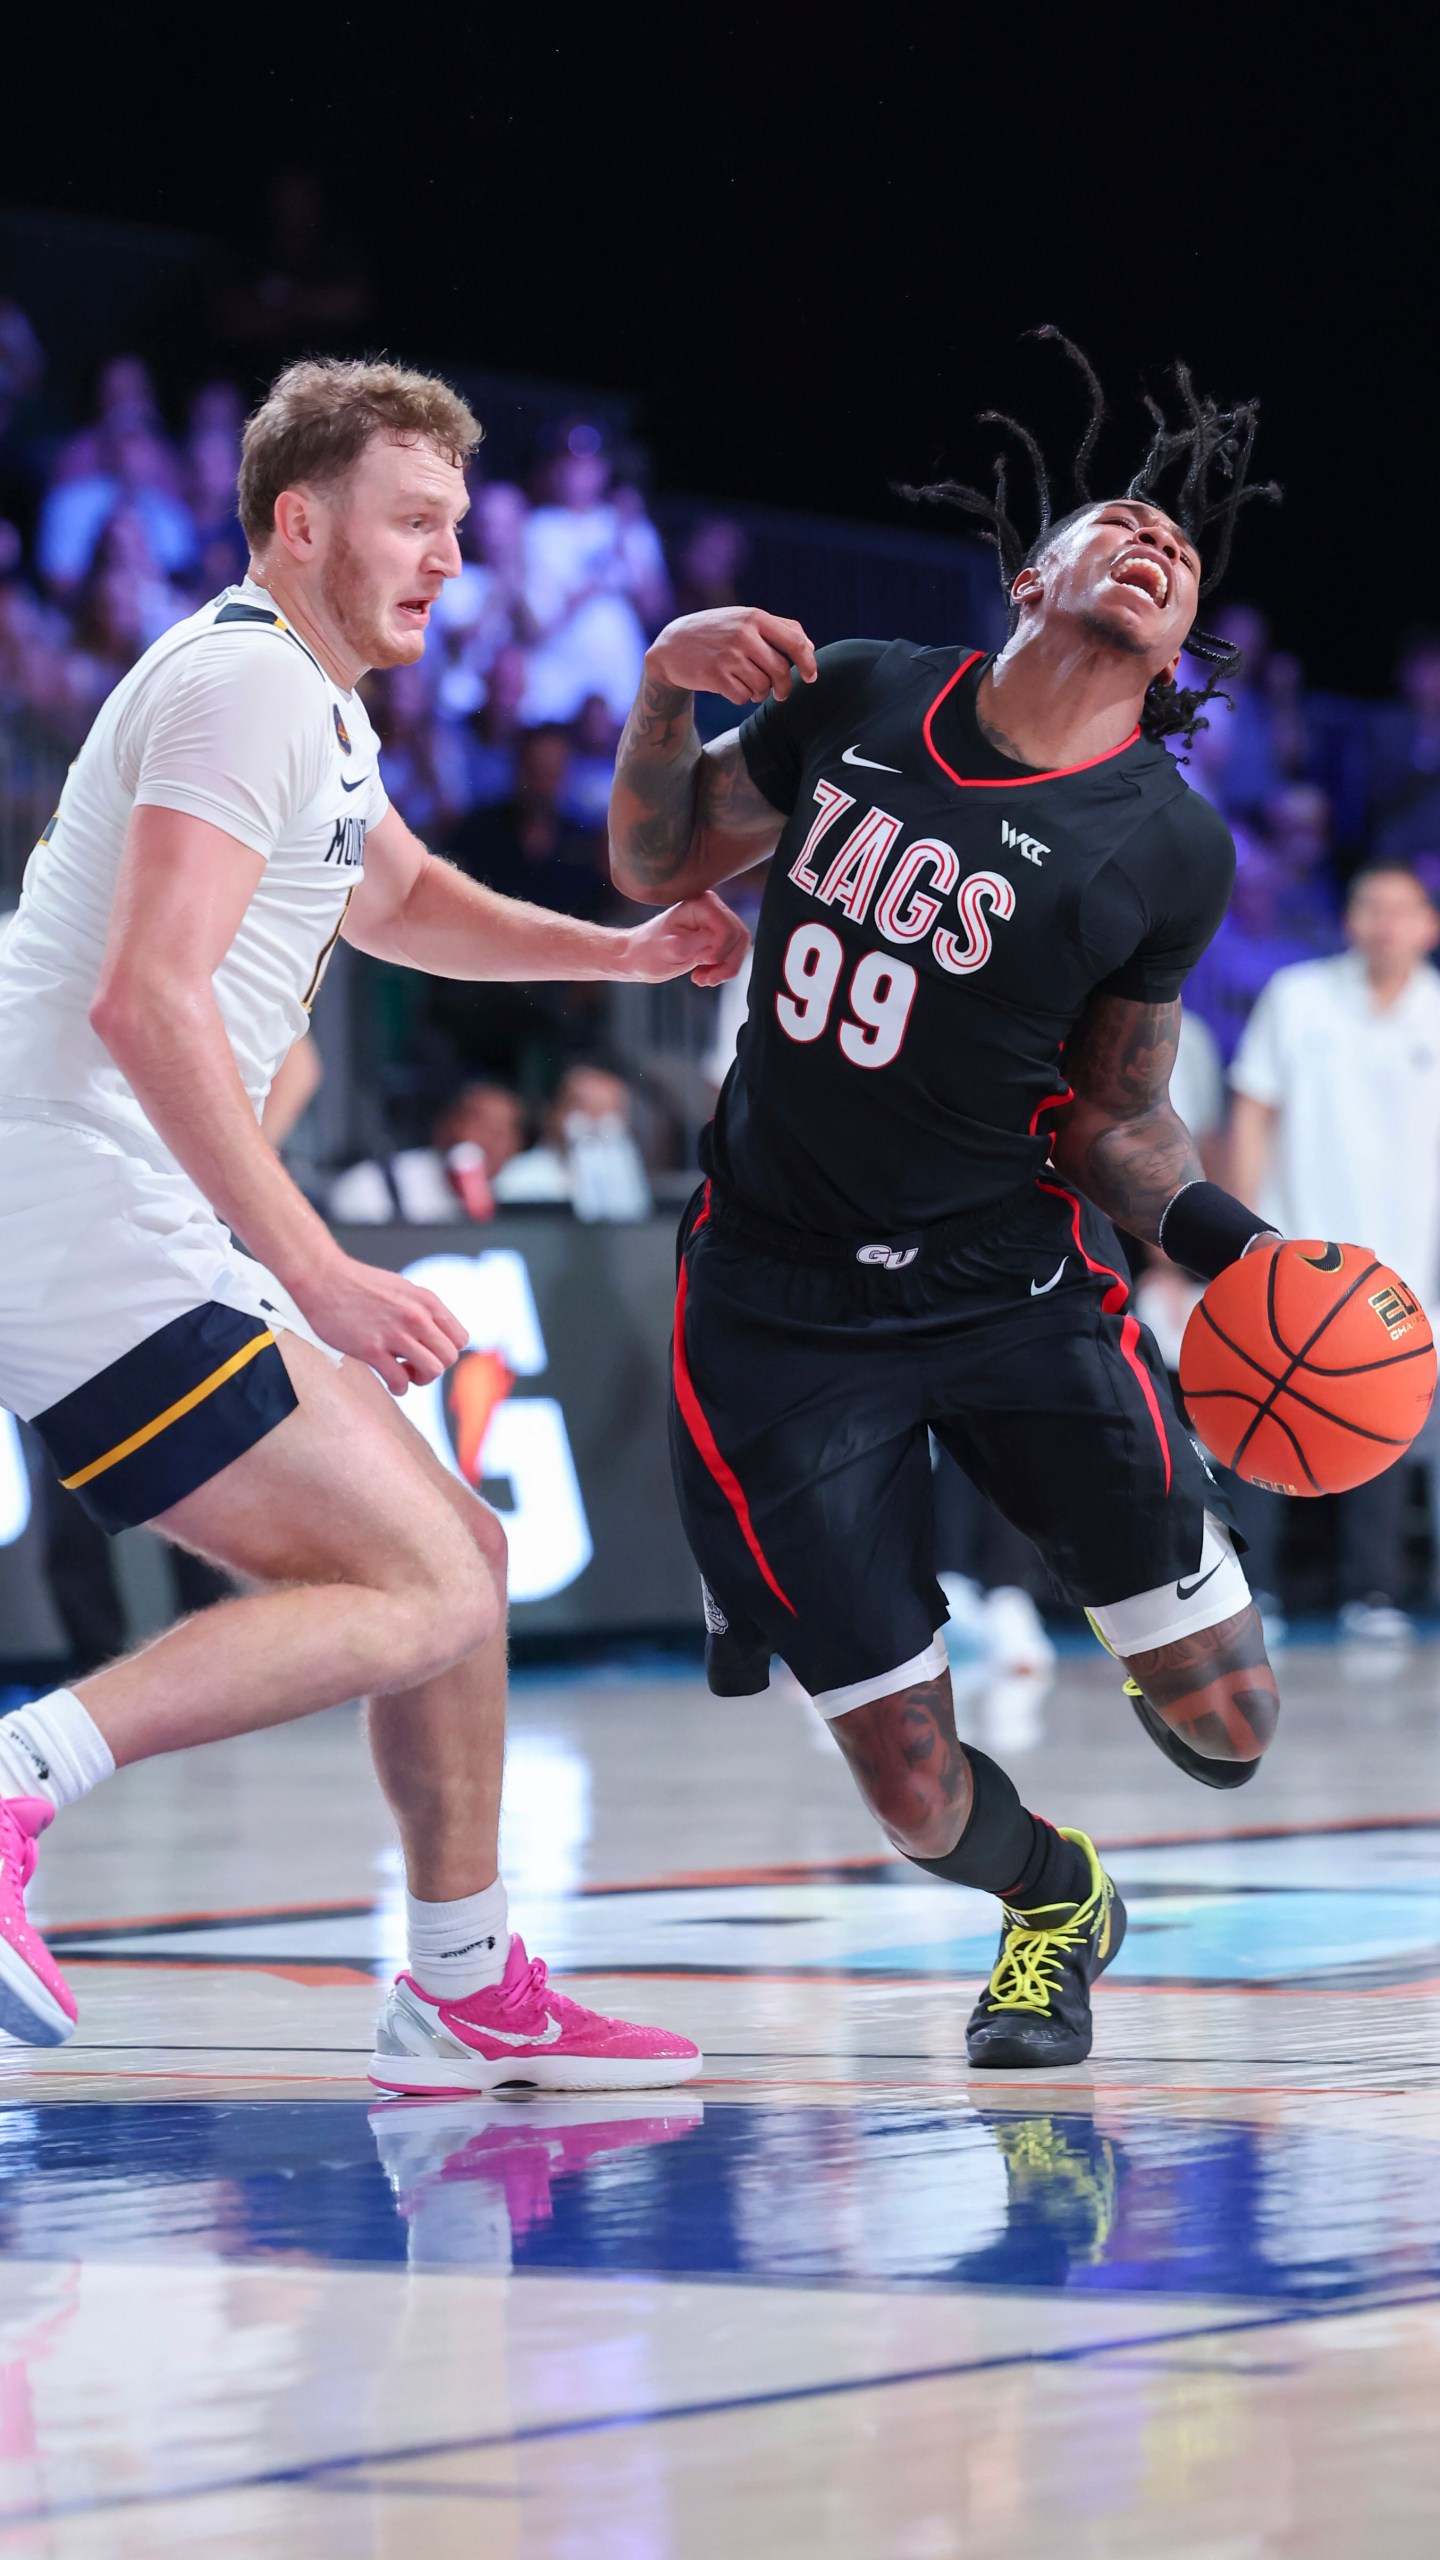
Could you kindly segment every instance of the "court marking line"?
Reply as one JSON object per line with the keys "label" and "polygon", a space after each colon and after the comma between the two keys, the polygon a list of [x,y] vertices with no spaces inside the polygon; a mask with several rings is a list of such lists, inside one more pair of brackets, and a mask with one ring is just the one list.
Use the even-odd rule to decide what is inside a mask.
{"label": "court marking line", "polygon": [[[823,1987],[936,1995],[979,1988],[984,1972],[887,1972],[874,1968],[821,1967],[783,1971],[753,1966],[713,1967],[612,1963],[574,1963],[551,1968],[554,1983],[628,1982],[729,1983],[779,1987]],[[1372,1982],[1341,1981],[1329,1984],[1299,1975],[1262,1982],[1226,1977],[1190,1981],[1180,1976],[1109,1976],[1104,1996],[1209,2001],[1218,1998],[1281,1999],[1296,2003],[1419,2001],[1440,1993],[1440,1973],[1385,1973]],[[63,1951],[69,1971],[133,1969],[154,1972],[226,1971],[288,1980],[300,1987],[362,1988],[391,1978],[388,1957],[365,1962],[229,1954],[185,1956],[159,1950]],[[1358,1968],[1339,1966],[1332,1971],[1349,1974]],[[1386,1960],[1375,1959],[1377,1973]]]}
{"label": "court marking line", "polygon": [[[960,2053],[937,2053],[932,2066],[944,2079],[773,2079],[715,2079],[704,2073],[686,2085],[724,2107],[741,2102],[719,2095],[727,2089],[745,2089],[755,2105],[801,2092],[817,2092],[841,2105],[850,2097],[951,2097],[956,2104],[978,2104],[998,2089],[1023,2089],[1030,2095],[1056,2091],[1056,2097],[1126,2099],[1253,2097],[1257,2099],[1392,2097],[1430,2097],[1435,2081],[1368,2081],[1333,2090],[1304,2081],[1060,2081],[1037,2075],[987,2071],[982,2090]],[[330,2095],[360,2081],[354,2104],[385,2104],[378,2091],[366,2098],[366,2074],[337,2071],[170,2071],[157,2063],[153,2071],[102,2071],[98,2068],[28,2066],[25,2076],[0,2074],[0,2110],[34,2103],[27,2093],[32,2081],[45,2081],[44,2104],[55,2104],[60,2094],[90,2108],[106,2103],[101,2091],[122,2083],[148,2090],[152,2081],[193,2081],[204,2090],[219,2081],[244,2081],[240,2095],[227,2088],[214,2107],[263,2101],[275,2089],[324,2089],[323,2104],[344,2104]],[[233,2053],[251,2051],[249,2045],[185,2045],[176,2051],[213,2051],[220,2064]],[[365,2045],[315,2045],[314,2053],[352,2053],[361,2062]],[[99,2081],[103,2088],[74,2093],[76,2081]],[[110,2053],[110,2045],[82,2045],[81,2052]],[[526,2104],[522,2093],[511,2104]]]}
{"label": "court marking line", "polygon": [[[826,1859],[717,1870],[689,1871],[627,1881],[589,1881],[571,1898],[579,1900],[710,1887],[777,1884],[832,1879],[843,1881],[888,1870],[913,1883],[906,1861],[890,1853],[871,1853],[848,1859]],[[140,1916],[88,1923],[72,1921],[39,1922],[52,1943],[165,1930],[185,1930],[320,1917],[361,1919],[387,1907],[382,1900],[326,1901]],[[1106,1838],[1106,1852],[1330,1837],[1379,1831],[1440,1830],[1440,1811],[1359,1816],[1299,1824],[1233,1826],[1222,1830],[1193,1830]]]}
{"label": "court marking line", "polygon": [[1440,2304],[1440,2289],[1407,2294],[1388,2293],[1350,2304],[1303,2305],[1185,2328],[1158,2330],[1126,2339],[1094,2340],[1051,2349],[1021,2349],[949,2362],[660,2407],[551,2420],[494,2433],[462,2436],[399,2447],[333,2455],[209,2481],[56,2501],[0,2511],[0,2532],[83,2516],[112,2514],[276,2487],[325,2487],[342,2476],[418,2461],[489,2452],[710,2417],[743,2415],[771,2408],[960,2379],[996,2371],[1065,2366],[1131,2350],[1165,2349],[1205,2339],[1290,2328]]}
{"label": "court marking line", "polygon": [[391,2480],[376,2482],[366,2479],[337,2476],[319,2478],[300,2484],[323,2493],[441,2499],[487,2499],[508,2502],[530,2501],[538,2494],[536,2490],[518,2485]]}

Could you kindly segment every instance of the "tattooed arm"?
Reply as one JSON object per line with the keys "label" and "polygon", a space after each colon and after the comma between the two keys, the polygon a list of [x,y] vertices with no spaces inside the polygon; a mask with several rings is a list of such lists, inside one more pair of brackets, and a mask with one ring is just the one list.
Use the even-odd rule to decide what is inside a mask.
{"label": "tattooed arm", "polygon": [[695,690],[715,691],[736,704],[787,697],[796,678],[811,683],[815,676],[814,650],[801,625],[753,608],[734,607],[683,617],[667,626],[647,652],[641,687],[619,745],[609,816],[612,877],[623,893],[643,903],[662,904],[693,895],[757,864],[773,851],[785,821],[750,778],[736,730],[702,748],[692,716]]}
{"label": "tattooed arm", "polygon": [[1100,994],[1092,999],[1066,1046],[1063,1069],[1075,1096],[1060,1120],[1053,1152],[1057,1170],[1127,1231],[1154,1244],[1163,1212],[1180,1186],[1204,1178],[1204,1168],[1193,1138],[1170,1104],[1168,1088],[1182,1022],[1180,1000],[1148,1004]]}

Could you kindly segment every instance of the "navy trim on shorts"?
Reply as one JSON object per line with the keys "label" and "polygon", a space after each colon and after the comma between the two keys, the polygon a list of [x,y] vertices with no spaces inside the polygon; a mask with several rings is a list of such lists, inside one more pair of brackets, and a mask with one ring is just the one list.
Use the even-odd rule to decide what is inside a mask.
{"label": "navy trim on shorts", "polygon": [[259,1317],[208,1301],[176,1318],[32,1420],[62,1480],[100,1527],[111,1533],[153,1519],[228,1466],[295,1410],[298,1400],[272,1332]]}

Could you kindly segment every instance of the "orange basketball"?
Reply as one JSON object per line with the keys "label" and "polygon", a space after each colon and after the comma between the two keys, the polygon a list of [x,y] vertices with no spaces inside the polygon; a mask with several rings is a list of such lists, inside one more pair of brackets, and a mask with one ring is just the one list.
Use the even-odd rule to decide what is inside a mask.
{"label": "orange basketball", "polygon": [[1213,1455],[1253,1484],[1292,1495],[1316,1495],[1346,1491],[1377,1476],[1405,1452],[1425,1421],[1436,1387],[1436,1352],[1429,1320],[1404,1282],[1365,1247],[1289,1239],[1273,1250],[1258,1248],[1222,1272],[1207,1287],[1186,1328],[1179,1365],[1182,1393],[1198,1435]]}

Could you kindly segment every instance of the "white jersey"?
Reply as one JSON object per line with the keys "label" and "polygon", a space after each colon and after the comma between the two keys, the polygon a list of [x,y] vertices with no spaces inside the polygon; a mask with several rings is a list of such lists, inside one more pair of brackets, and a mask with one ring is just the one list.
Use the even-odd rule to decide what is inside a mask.
{"label": "white jersey", "polygon": [[213,978],[215,995],[243,1083],[258,1115],[278,1065],[301,1032],[363,867],[366,832],[386,811],[375,733],[359,697],[335,685],[262,588],[247,579],[162,635],[108,697],[68,775],[55,817],[27,865],[19,909],[0,955],[0,1119],[47,1119],[87,1126],[171,1162],[130,1085],[89,1023],[130,813],[137,806],[165,806],[207,820],[264,858],[265,868],[236,935]]}

